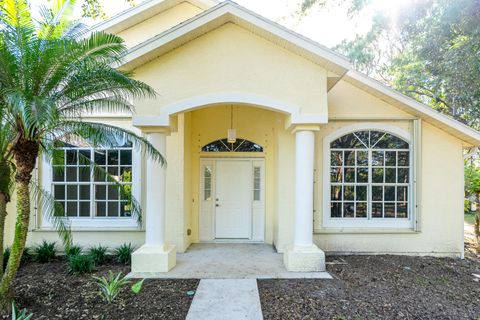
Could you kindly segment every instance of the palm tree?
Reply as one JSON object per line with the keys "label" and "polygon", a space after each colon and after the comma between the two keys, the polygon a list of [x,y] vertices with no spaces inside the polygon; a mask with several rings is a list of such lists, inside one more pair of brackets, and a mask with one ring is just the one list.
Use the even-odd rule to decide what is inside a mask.
{"label": "palm tree", "polygon": [[92,146],[115,147],[118,141],[126,138],[138,149],[162,164],[164,160],[161,154],[145,139],[128,130],[101,123],[84,121],[81,116],[91,113],[118,112],[134,112],[131,100],[146,97],[154,97],[155,93],[148,85],[133,79],[131,75],[114,68],[121,61],[126,49],[121,38],[106,33],[96,33],[85,39],[76,38],[63,32],[57,32],[55,28],[46,28],[32,19],[24,0],[9,0],[15,7],[13,11],[3,9],[0,19],[1,28],[0,35],[0,102],[2,113],[1,119],[10,128],[12,135],[8,152],[15,164],[15,173],[14,180],[17,198],[15,233],[9,261],[0,283],[0,306],[6,310],[10,307],[11,283],[16,274],[25,245],[30,215],[30,197],[32,189],[32,173],[40,155],[44,154],[51,159],[58,141],[66,137],[78,137]]}
{"label": "palm tree", "polygon": [[[7,213],[7,205],[10,201],[13,185],[13,178],[14,166],[12,162],[7,158],[8,150],[12,136],[12,132],[8,126],[0,119],[0,189],[0,266],[3,266],[4,239],[4,230]],[[3,275],[3,267],[0,267],[0,275]]]}

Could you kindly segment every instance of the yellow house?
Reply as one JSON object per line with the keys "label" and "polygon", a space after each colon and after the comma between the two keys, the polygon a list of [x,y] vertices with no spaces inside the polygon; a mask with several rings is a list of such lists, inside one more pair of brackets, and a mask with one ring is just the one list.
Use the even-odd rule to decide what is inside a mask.
{"label": "yellow house", "polygon": [[[162,167],[120,140],[118,150],[95,150],[80,146],[65,148],[66,160],[64,174],[55,175],[47,161],[39,164],[38,179],[65,207],[76,243],[86,246],[101,243],[112,247],[130,241],[138,247],[132,258],[132,272],[166,272],[175,266],[176,252],[184,252],[193,243],[207,242],[222,243],[271,243],[284,257],[286,269],[293,271],[320,271],[325,269],[324,253],[367,253],[463,256],[463,148],[480,144],[480,133],[417,102],[354,70],[347,59],[323,46],[262,17],[230,1],[196,0],[149,0],[94,27],[92,31],[103,31],[120,35],[130,48],[119,68],[133,72],[136,78],[152,86],[159,93],[155,99],[135,101],[136,114],[87,115],[91,119],[131,129],[143,134],[167,159],[167,167]],[[83,153],[115,176],[131,173],[131,179],[124,179],[144,209],[143,225],[139,226],[110,184],[83,173],[75,158],[77,152]],[[33,211],[28,242],[33,245],[44,239],[57,240],[57,235],[39,208]],[[13,215],[9,215],[9,225],[13,227]]]}

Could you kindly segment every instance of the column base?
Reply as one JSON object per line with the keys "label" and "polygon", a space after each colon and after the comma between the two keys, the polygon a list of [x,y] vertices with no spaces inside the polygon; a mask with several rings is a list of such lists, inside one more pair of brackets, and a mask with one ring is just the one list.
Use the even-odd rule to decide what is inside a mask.
{"label": "column base", "polygon": [[131,269],[132,273],[144,273],[167,272],[173,268],[176,264],[176,251],[175,246],[171,245],[155,246],[151,246],[143,245],[132,254],[132,262]]}
{"label": "column base", "polygon": [[316,246],[317,245],[312,244],[311,246],[292,246],[288,247],[283,257],[285,266],[288,271],[297,272],[321,272],[325,271],[325,255],[323,251]]}

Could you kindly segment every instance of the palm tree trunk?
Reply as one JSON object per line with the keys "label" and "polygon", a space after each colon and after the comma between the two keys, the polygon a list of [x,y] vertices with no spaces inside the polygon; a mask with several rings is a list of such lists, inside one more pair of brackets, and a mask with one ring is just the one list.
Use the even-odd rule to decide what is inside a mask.
{"label": "palm tree trunk", "polygon": [[4,255],[4,247],[5,227],[5,222],[7,213],[8,195],[0,191],[0,277],[4,276],[3,275]]}
{"label": "palm tree trunk", "polygon": [[30,217],[30,210],[31,206],[30,199],[30,191],[29,186],[31,179],[33,170],[34,170],[39,148],[38,143],[26,140],[19,140],[13,149],[14,157],[17,169],[15,177],[17,200],[15,232],[14,239],[6,269],[0,282],[0,308],[9,311],[13,295],[13,291],[11,286],[12,282],[15,277],[18,270],[25,246],[27,236]]}
{"label": "palm tree trunk", "polygon": [[4,269],[3,270],[4,262],[4,248],[5,226],[5,222],[7,214],[7,205],[10,200],[10,195],[11,178],[11,167],[7,161],[3,160],[4,161],[0,161],[0,279],[3,275]]}
{"label": "palm tree trunk", "polygon": [[7,213],[6,209],[7,209],[8,198],[10,198],[6,194],[0,191],[0,277],[4,276],[3,275],[4,255],[4,246],[5,226],[5,222]]}
{"label": "palm tree trunk", "polygon": [[[475,232],[477,246],[476,247],[477,254],[480,254],[480,201],[477,202],[475,219],[474,230],[474,234]],[[480,193],[478,196],[477,194],[477,199],[480,199]]]}

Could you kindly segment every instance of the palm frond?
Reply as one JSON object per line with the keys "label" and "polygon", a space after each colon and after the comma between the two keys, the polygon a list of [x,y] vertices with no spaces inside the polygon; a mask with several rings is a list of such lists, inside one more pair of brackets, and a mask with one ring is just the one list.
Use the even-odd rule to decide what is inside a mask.
{"label": "palm frond", "polygon": [[[132,209],[130,210],[132,217],[136,219],[137,223],[141,226],[142,220],[142,209],[139,202],[132,194],[130,189],[132,185],[128,184],[123,184],[119,181],[111,174],[101,166],[100,166],[89,158],[80,153],[78,155],[79,166],[88,166],[92,171],[94,177],[101,181],[107,181],[117,188],[121,200],[122,199],[127,200]],[[58,149],[53,147],[42,150],[44,159],[52,164],[64,164],[63,152],[58,154]],[[61,165],[53,167],[56,173],[63,173],[64,167]],[[49,146],[53,146],[55,144],[48,144]]]}
{"label": "palm frond", "polygon": [[132,143],[134,148],[141,151],[145,155],[151,158],[162,165],[166,165],[166,161],[162,154],[145,138],[140,136],[129,130],[112,125],[101,123],[81,121],[64,121],[58,124],[57,131],[80,137],[91,144],[94,147],[105,147],[114,148],[118,146],[118,141],[128,140]]}
{"label": "palm frond", "polygon": [[54,197],[49,192],[45,190],[35,182],[32,181],[30,185],[31,195],[33,202],[34,203],[38,204],[44,214],[43,217],[47,219],[52,223],[53,227],[57,232],[63,244],[66,249],[70,248],[73,242],[72,239],[71,230],[69,220],[65,217],[65,213],[63,207],[59,203],[55,201]]}

